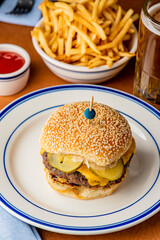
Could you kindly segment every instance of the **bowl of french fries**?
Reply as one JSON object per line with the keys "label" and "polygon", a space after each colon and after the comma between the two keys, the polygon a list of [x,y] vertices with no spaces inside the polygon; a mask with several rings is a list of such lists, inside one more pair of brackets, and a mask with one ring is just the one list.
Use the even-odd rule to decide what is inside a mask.
{"label": "bowl of french fries", "polygon": [[126,66],[130,58],[134,57],[137,49],[138,34],[135,25],[132,23],[138,19],[138,14],[134,13],[133,8],[126,11],[118,4],[117,0],[59,0],[53,2],[46,0],[41,3],[39,7],[42,12],[43,17],[36,25],[31,33],[34,47],[45,63],[52,72],[61,78],[70,82],[77,83],[99,83],[114,77],[116,75]]}

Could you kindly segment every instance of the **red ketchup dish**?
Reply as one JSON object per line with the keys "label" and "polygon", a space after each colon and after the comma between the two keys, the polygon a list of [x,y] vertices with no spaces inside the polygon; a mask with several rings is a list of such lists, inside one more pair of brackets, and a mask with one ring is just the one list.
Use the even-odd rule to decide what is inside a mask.
{"label": "red ketchup dish", "polygon": [[5,74],[14,72],[18,70],[24,65],[25,61],[23,57],[17,53],[13,52],[4,51],[0,51],[0,74]]}
{"label": "red ketchup dish", "polygon": [[13,95],[17,93],[23,89],[26,85],[28,81],[30,69],[30,57],[28,53],[24,49],[19,46],[11,44],[0,44],[0,96],[6,96]]}

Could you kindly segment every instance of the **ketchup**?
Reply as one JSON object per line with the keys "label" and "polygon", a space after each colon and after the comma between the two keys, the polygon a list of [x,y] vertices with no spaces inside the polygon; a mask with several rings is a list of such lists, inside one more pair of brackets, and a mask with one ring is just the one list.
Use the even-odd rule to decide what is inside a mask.
{"label": "ketchup", "polygon": [[0,74],[6,74],[14,72],[18,70],[24,65],[25,61],[23,57],[18,54],[14,52],[12,52],[0,51]]}

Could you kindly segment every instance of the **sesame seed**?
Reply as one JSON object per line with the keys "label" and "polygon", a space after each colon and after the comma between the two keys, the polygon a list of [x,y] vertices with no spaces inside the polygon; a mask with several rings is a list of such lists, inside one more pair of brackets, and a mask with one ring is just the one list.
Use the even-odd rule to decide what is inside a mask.
{"label": "sesame seed", "polygon": [[80,155],[91,161],[95,162],[100,165],[104,166],[118,160],[128,149],[130,147],[132,140],[132,135],[130,127],[126,119],[119,113],[115,110],[103,104],[94,102],[93,107],[96,113],[95,119],[90,120],[86,119],[84,115],[85,108],[89,108],[90,102],[84,101],[86,102],[77,102],[65,105],[61,107],[50,116],[43,129],[40,139],[40,143],[43,148],[48,152],[55,153],[60,153],[73,154]]}

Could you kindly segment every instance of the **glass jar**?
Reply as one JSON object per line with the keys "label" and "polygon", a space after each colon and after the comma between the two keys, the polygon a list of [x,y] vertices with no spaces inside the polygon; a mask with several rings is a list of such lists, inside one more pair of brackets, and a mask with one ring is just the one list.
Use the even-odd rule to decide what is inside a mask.
{"label": "glass jar", "polygon": [[134,81],[134,95],[135,95],[147,101],[153,105],[160,110],[160,1],[152,0],[147,0],[144,4],[141,13],[139,25],[138,46],[136,58],[135,76]]}

